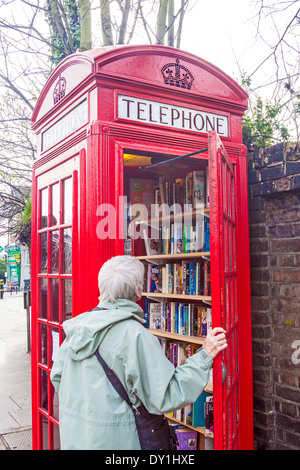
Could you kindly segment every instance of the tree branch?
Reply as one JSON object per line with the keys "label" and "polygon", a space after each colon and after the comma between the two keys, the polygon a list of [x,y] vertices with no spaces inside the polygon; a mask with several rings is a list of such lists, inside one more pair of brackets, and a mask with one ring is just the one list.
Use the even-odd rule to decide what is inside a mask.
{"label": "tree branch", "polygon": [[284,33],[282,35],[277,43],[273,48],[273,50],[256,68],[249,76],[250,79],[257,71],[268,59],[274,55],[275,56],[276,51],[283,39],[287,33],[290,27],[294,20],[298,17],[300,10],[299,8],[298,10],[289,23],[285,29]]}

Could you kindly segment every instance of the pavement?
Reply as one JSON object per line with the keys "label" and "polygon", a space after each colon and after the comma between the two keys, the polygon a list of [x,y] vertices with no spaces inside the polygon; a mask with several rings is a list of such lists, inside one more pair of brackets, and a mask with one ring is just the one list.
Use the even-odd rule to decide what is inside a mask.
{"label": "pavement", "polygon": [[0,450],[32,450],[31,415],[31,361],[30,346],[27,339],[27,317],[23,299],[23,292],[11,293],[4,292],[4,298],[0,300]]}

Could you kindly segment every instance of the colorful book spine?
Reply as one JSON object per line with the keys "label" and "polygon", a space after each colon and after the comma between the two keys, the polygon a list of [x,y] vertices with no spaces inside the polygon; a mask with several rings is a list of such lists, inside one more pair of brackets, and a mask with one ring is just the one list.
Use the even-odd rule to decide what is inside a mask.
{"label": "colorful book spine", "polygon": [[214,424],[213,405],[213,396],[210,396],[206,398],[205,407],[205,429],[207,433],[213,433],[214,431]]}
{"label": "colorful book spine", "polygon": [[196,267],[196,263],[192,262],[193,263],[189,263],[189,295],[196,295],[196,285],[197,281],[196,276],[197,276]]}
{"label": "colorful book spine", "polygon": [[193,404],[192,417],[192,426],[195,427],[205,427],[206,423],[205,418],[205,405],[207,394],[203,392]]}
{"label": "colorful book spine", "polygon": [[196,170],[194,171],[193,172],[193,192],[192,199],[193,209],[195,209],[204,208],[205,204],[205,172]]}
{"label": "colorful book spine", "polygon": [[170,252],[170,227],[162,225],[162,254],[169,254]]}
{"label": "colorful book spine", "polygon": [[210,266],[210,262],[205,260],[203,266],[203,295],[210,296],[211,294],[211,277]]}
{"label": "colorful book spine", "polygon": [[210,252],[210,219],[207,217],[205,217],[204,222],[204,252]]}
{"label": "colorful book spine", "polygon": [[174,279],[174,266],[173,264],[169,264],[168,267],[168,293],[173,293]]}
{"label": "colorful book spine", "polygon": [[175,254],[179,254],[183,252],[183,243],[182,224],[180,223],[174,223],[173,226],[173,253]]}
{"label": "colorful book spine", "polygon": [[[151,311],[160,308],[161,320],[161,329],[172,333],[176,333],[189,336],[197,336],[201,337],[206,336],[211,323],[211,309],[204,306],[200,306],[196,304],[189,304],[178,302],[162,302],[153,304],[158,306],[153,308],[151,303],[147,305],[148,322],[150,326]],[[151,326],[153,329],[155,326]],[[208,313],[209,315],[209,321],[208,318]]]}

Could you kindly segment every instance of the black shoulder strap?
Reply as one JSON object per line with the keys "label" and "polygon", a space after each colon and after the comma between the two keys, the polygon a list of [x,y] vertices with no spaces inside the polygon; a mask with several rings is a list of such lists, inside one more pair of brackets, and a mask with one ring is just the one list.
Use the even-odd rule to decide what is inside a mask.
{"label": "black shoulder strap", "polygon": [[96,349],[95,354],[98,360],[102,366],[107,376],[107,377],[117,392],[128,404],[135,412],[135,413],[139,414],[138,410],[137,409],[131,402],[126,391],[121,382],[114,372],[109,367],[103,359],[100,354],[98,350],[97,351]]}
{"label": "black shoulder strap", "polygon": [[90,310],[89,311],[89,312],[103,310],[109,310],[106,308],[98,307],[98,306]]}

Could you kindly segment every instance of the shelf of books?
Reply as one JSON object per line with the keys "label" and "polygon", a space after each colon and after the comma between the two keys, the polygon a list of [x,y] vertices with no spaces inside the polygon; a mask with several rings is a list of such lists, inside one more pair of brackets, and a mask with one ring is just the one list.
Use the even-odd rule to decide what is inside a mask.
{"label": "shelf of books", "polygon": [[[210,249],[208,175],[207,160],[195,159],[192,164],[189,162],[167,169],[168,175],[161,173],[150,173],[152,177],[142,177],[129,170],[125,184],[129,198],[127,221],[128,232],[131,238],[126,240],[124,253],[135,255],[145,264],[145,275],[143,296],[146,325],[150,332],[158,338],[165,354],[175,367],[184,363],[186,359],[200,348],[211,325]],[[170,422],[175,429],[179,440],[179,449],[213,449],[213,388],[211,375],[207,387],[194,404],[172,412],[167,415]]]}

